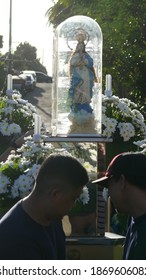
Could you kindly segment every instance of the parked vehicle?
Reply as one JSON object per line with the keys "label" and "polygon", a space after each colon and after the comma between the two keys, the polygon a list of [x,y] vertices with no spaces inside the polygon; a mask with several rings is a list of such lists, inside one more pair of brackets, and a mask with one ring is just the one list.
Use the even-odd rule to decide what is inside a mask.
{"label": "parked vehicle", "polygon": [[22,95],[25,94],[26,89],[25,86],[25,79],[16,75],[14,75],[12,76],[13,86],[13,90],[18,90]]}
{"label": "parked vehicle", "polygon": [[52,77],[42,72],[36,71],[34,72],[36,72],[37,82],[41,83],[45,82],[48,83],[52,83]]}
{"label": "parked vehicle", "polygon": [[30,73],[33,77],[34,81],[34,88],[36,85],[37,81],[36,72],[31,70],[23,70],[19,73],[21,74],[30,75]]}
{"label": "parked vehicle", "polygon": [[34,75],[28,74],[20,74],[19,77],[23,78],[25,81],[25,87],[26,91],[32,91],[35,87],[35,82],[33,76]]}

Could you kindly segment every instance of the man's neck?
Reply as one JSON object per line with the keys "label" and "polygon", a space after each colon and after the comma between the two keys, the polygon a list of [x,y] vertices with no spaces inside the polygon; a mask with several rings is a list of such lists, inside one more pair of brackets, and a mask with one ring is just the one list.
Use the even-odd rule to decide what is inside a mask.
{"label": "man's neck", "polygon": [[51,220],[48,220],[46,216],[45,218],[45,214],[40,210],[44,210],[40,207],[39,208],[40,203],[38,203],[38,201],[34,198],[32,197],[34,196],[29,196],[25,198],[22,201],[22,207],[23,209],[34,221],[43,226],[49,226],[51,222]]}

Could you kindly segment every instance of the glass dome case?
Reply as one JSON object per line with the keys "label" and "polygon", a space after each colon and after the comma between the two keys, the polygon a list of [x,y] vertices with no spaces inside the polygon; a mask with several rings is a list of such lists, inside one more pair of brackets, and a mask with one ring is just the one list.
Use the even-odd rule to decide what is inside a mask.
{"label": "glass dome case", "polygon": [[52,120],[51,122],[52,136],[84,136],[88,137],[93,136],[93,137],[101,134],[101,123],[102,77],[102,34],[100,26],[91,18],[84,16],[73,16],[61,23],[56,29],[53,42],[53,80],[54,82],[52,92]]}

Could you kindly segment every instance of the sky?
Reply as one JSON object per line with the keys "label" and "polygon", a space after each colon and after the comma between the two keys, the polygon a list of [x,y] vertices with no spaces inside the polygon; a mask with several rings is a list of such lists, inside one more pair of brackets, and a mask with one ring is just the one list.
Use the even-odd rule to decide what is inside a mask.
{"label": "sky", "polygon": [[[47,68],[48,74],[52,75],[52,56],[53,34],[53,28],[47,24],[47,17],[45,17],[45,13],[52,4],[52,0],[12,0],[12,52],[15,51],[16,47],[21,43],[27,42],[31,45],[37,48],[37,58],[40,58],[40,62]],[[10,0],[0,0],[0,35],[3,35],[3,48],[0,50],[3,54],[9,50],[9,29],[10,7]]]}

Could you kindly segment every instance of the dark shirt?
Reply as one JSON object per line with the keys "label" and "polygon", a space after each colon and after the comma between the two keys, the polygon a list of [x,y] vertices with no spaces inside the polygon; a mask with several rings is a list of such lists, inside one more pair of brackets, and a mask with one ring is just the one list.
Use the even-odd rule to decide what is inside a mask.
{"label": "dark shirt", "polygon": [[123,259],[136,260],[146,260],[146,214],[143,215],[137,218],[131,218],[129,222],[128,230],[126,236],[124,247],[123,255]]}
{"label": "dark shirt", "polygon": [[35,260],[39,259],[42,260],[65,259],[65,235],[63,231],[61,221],[54,221],[48,226],[43,226],[34,221],[23,209],[20,200],[14,207],[9,210],[6,214],[0,221],[0,260]]}

